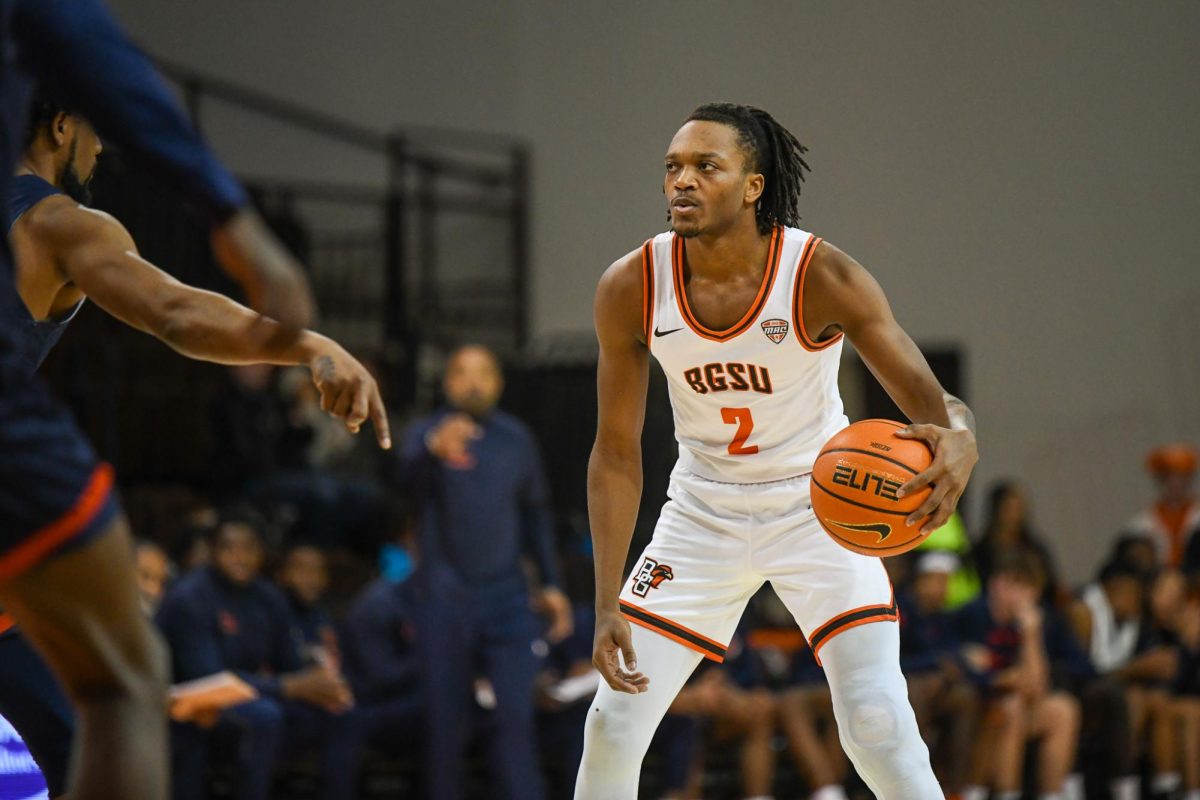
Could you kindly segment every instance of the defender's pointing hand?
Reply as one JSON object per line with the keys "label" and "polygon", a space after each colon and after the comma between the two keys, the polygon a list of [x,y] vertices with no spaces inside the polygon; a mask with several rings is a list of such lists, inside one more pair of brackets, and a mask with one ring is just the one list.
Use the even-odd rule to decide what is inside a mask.
{"label": "defender's pointing hand", "polygon": [[322,409],[344,421],[348,431],[357,434],[367,418],[372,421],[380,447],[388,450],[391,446],[390,430],[385,408],[375,379],[364,366],[333,341],[319,336],[316,354],[308,361],[314,384],[319,392]]}

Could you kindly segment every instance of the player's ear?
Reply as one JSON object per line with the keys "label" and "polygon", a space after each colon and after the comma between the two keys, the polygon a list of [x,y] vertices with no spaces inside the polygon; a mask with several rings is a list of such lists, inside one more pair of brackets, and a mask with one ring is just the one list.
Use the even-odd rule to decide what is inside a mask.
{"label": "player's ear", "polygon": [[54,117],[50,127],[52,139],[56,145],[63,146],[68,142],[73,131],[74,121],[70,114],[63,112],[59,112]]}
{"label": "player's ear", "polygon": [[748,175],[745,186],[744,201],[747,205],[755,205],[763,193],[765,186],[765,177],[760,173],[753,173]]}

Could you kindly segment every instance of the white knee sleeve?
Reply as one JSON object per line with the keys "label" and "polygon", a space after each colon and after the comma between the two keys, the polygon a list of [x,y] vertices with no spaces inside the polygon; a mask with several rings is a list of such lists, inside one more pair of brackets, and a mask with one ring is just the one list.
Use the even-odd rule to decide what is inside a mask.
{"label": "white knee sleeve", "polygon": [[944,796],[933,774],[927,749],[920,735],[914,714],[908,701],[907,686],[899,668],[899,626],[891,622],[874,622],[841,632],[826,643],[820,653],[830,687],[841,742],[860,775],[880,800],[935,800]]}
{"label": "white knee sleeve", "polygon": [[702,658],[699,654],[658,634],[635,625],[632,629],[632,640],[639,668],[649,679],[649,691],[636,695],[616,692],[602,682],[589,711],[585,729],[584,751],[575,791],[575,800],[636,800],[642,761],[659,723],[677,694]]}

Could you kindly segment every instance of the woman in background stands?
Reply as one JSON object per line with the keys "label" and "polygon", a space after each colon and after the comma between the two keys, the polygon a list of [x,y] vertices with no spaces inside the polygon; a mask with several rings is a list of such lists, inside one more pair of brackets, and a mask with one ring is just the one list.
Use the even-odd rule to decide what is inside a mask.
{"label": "woman in background stands", "polygon": [[1062,591],[1059,576],[1044,540],[1034,532],[1030,518],[1029,503],[1026,491],[1015,480],[1003,479],[992,484],[988,496],[988,511],[983,534],[970,553],[982,584],[986,585],[998,562],[1011,553],[1026,552],[1038,561],[1045,580],[1045,587],[1041,600],[1058,606]]}

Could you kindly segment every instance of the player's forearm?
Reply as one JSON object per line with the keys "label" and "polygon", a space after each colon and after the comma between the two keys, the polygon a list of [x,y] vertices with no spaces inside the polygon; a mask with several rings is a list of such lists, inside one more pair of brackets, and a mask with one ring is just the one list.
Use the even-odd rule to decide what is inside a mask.
{"label": "player's forearm", "polygon": [[598,612],[617,610],[619,593],[631,538],[636,521],[642,490],[642,473],[640,452],[632,449],[628,452],[616,453],[597,442],[589,461],[588,482],[589,516],[593,542],[596,582],[596,607]]}
{"label": "player's forearm", "polygon": [[281,365],[307,364],[333,343],[318,334],[307,332],[293,342],[277,334],[278,324],[222,295],[189,288],[184,296],[172,302],[161,314],[159,320],[151,326],[151,333],[178,352],[191,358],[225,364],[267,363]]}

